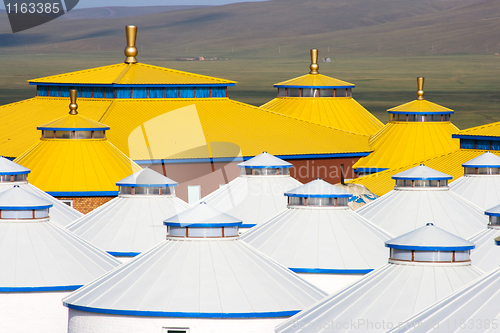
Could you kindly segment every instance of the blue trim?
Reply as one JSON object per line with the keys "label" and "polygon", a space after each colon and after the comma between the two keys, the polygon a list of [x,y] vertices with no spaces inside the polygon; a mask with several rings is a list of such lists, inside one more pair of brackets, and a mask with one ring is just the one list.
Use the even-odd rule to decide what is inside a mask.
{"label": "blue trim", "polygon": [[316,86],[296,85],[275,85],[272,87],[279,88],[306,88],[325,89],[333,89],[338,88],[342,89],[353,88],[355,87],[355,85],[343,86]]}
{"label": "blue trim", "polygon": [[235,86],[235,83],[215,84],[171,84],[92,84],[76,83],[78,84],[73,83],[69,84],[61,83],[51,83],[33,82],[29,82],[30,85],[51,86],[68,86],[77,88],[80,87],[122,87],[126,88],[135,87],[213,87],[224,87]]}
{"label": "blue trim", "polygon": [[58,286],[36,287],[0,287],[0,292],[29,292],[50,291],[70,291],[78,289],[82,287],[84,285],[70,285],[68,286]]}
{"label": "blue trim", "polygon": [[454,114],[454,111],[433,112],[424,111],[420,112],[415,112],[397,111],[388,111],[389,114],[403,114],[422,115],[426,115],[445,114]]}
{"label": "blue trim", "polygon": [[468,165],[462,164],[462,167],[473,168],[482,168],[486,167],[495,168],[499,168],[500,166],[500,164],[494,165]]}
{"label": "blue trim", "polygon": [[357,168],[353,170],[355,173],[364,172],[375,173],[387,170],[389,170],[389,168]]}
{"label": "blue trim", "polygon": [[55,197],[83,197],[104,196],[116,196],[118,195],[118,191],[97,191],[75,192],[63,191],[59,192],[53,191],[49,191],[45,193],[47,193]]}
{"label": "blue trim", "polygon": [[160,317],[170,317],[193,318],[260,318],[283,317],[289,317],[297,314],[300,310],[273,312],[261,312],[239,313],[212,313],[190,312],[174,312],[152,311],[124,310],[106,309],[83,306],[74,305],[63,302],[63,305],[71,309],[88,312],[101,313],[119,315],[139,316]]}
{"label": "blue trim", "polygon": [[[452,134],[452,138],[461,139],[480,140],[496,141],[500,141],[500,136],[470,136],[466,135]],[[479,148],[478,150],[480,150]]]}
{"label": "blue trim", "polygon": [[491,213],[487,211],[486,210],[484,214],[488,216],[500,216],[500,213]]}
{"label": "blue trim", "polygon": [[[135,160],[133,161],[140,165],[149,164],[168,164],[191,163],[200,163],[219,162],[246,161],[256,156],[245,156],[247,157],[221,158],[204,158],[182,159],[164,159],[142,160]],[[331,158],[354,157],[363,157],[368,156],[371,152],[344,153],[328,154],[316,154],[294,155],[275,155],[275,157],[288,160],[297,159],[325,158]]]}
{"label": "blue trim", "polygon": [[188,228],[195,227],[221,227],[236,226],[240,226],[240,228],[242,224],[241,220],[240,222],[236,222],[216,223],[188,223],[168,222],[164,221],[163,223],[165,226],[186,227],[190,227]]}
{"label": "blue trim", "polygon": [[495,238],[495,244],[498,246],[500,246],[500,240],[496,240]]}
{"label": "blue trim", "polygon": [[454,177],[448,176],[450,177],[399,177],[393,176],[390,178],[397,180],[450,180]]}
{"label": "blue trim", "polygon": [[288,197],[296,197],[315,198],[348,198],[352,196],[352,194],[301,194],[285,193],[284,195]]}
{"label": "blue trim", "polygon": [[122,257],[134,257],[140,254],[140,252],[121,252],[107,251],[107,253],[113,256]]}
{"label": "blue trim", "polygon": [[238,165],[238,167],[243,168],[256,169],[273,168],[290,168],[294,165],[275,166],[276,165],[262,166],[258,166],[242,165]]}
{"label": "blue trim", "polygon": [[415,246],[399,245],[387,244],[386,242],[385,246],[389,248],[391,248],[405,250],[429,251],[444,251],[448,252],[453,251],[459,251],[470,250],[475,248],[475,245],[465,246],[448,247],[436,246]]}
{"label": "blue trim", "polygon": [[292,271],[296,273],[310,273],[331,274],[364,274],[369,273],[375,269],[332,269],[310,268],[288,268]]}
{"label": "blue trim", "polygon": [[174,187],[178,185],[178,183],[172,184],[132,184],[116,183],[117,186],[128,187],[167,187]]}
{"label": "blue trim", "polygon": [[242,224],[238,227],[243,228],[251,228],[257,225],[258,224]]}
{"label": "blue trim", "polygon": [[38,206],[18,206],[20,207],[12,206],[0,206],[0,210],[18,211],[25,210],[32,210],[47,209],[53,207],[53,205],[51,204],[46,204],[48,205]]}
{"label": "blue trim", "polygon": [[37,127],[37,130],[41,130],[60,131],[92,131],[101,130],[105,131],[110,129],[110,127],[88,128],[69,128],[49,127]]}
{"label": "blue trim", "polygon": [[32,171],[29,170],[28,171],[24,171],[12,172],[0,172],[0,175],[15,175],[28,174]]}

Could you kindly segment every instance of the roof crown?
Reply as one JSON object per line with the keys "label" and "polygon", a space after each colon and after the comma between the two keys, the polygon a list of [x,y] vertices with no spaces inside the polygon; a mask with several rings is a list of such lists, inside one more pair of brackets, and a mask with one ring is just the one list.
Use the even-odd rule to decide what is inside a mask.
{"label": "roof crown", "polygon": [[28,210],[43,209],[47,209],[53,206],[50,202],[44,199],[21,188],[17,184],[14,187],[1,193],[0,194],[0,210]]}
{"label": "roof crown", "polygon": [[288,168],[292,167],[292,164],[265,152],[264,152],[250,159],[249,160],[238,164],[238,167],[243,168]]}
{"label": "roof crown", "polygon": [[473,159],[466,162],[466,163],[462,164],[463,167],[477,168],[484,167],[500,167],[500,157],[488,151],[488,152],[485,153]]}
{"label": "roof crown", "polygon": [[171,179],[147,167],[121,180],[116,183],[117,186],[138,187],[169,187],[176,186],[179,184]]}
{"label": "roof crown", "polygon": [[392,180],[393,179],[424,180],[451,180],[452,176],[446,174],[433,169],[428,167],[421,163],[420,165],[392,176]]}
{"label": "roof crown", "polygon": [[460,237],[454,235],[444,230],[437,227],[432,223],[427,223],[426,225],[410,232],[385,242],[386,247],[397,249],[407,250],[430,251],[459,251],[470,250],[474,248],[474,244]]}
{"label": "roof crown", "polygon": [[344,197],[351,197],[352,194],[319,178],[318,178],[306,184],[285,193],[285,196],[292,197],[309,197],[313,198]]}
{"label": "roof crown", "polygon": [[200,203],[187,210],[165,220],[164,220],[163,224],[167,226],[186,227],[192,228],[193,227],[200,227],[204,228],[209,227],[214,227],[218,228],[228,226],[238,226],[242,224],[242,221],[234,217],[220,211],[203,202]]}
{"label": "roof crown", "polygon": [[28,174],[31,172],[30,169],[24,167],[6,158],[0,156],[0,175],[13,175]]}
{"label": "roof crown", "polygon": [[500,216],[500,205],[496,205],[498,206],[495,206],[486,210],[485,213],[485,215],[492,216]]}

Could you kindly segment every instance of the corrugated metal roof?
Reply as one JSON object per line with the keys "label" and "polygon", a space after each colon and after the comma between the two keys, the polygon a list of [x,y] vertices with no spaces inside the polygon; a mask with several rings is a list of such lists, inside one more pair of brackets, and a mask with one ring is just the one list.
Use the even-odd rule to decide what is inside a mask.
{"label": "corrugated metal roof", "polygon": [[99,191],[117,191],[116,182],[141,169],[136,163],[131,160],[105,139],[86,139],[82,140],[68,139],[42,139],[34,146],[16,159],[15,162],[31,169],[30,182],[37,187],[47,192],[76,192]]}
{"label": "corrugated metal roof", "polygon": [[84,70],[29,80],[29,82],[42,84],[47,83],[72,84],[142,84],[146,85],[151,84],[160,84],[164,85],[169,84],[232,84],[237,82],[228,80],[186,72],[155,66],[139,63],[129,64],[122,63],[118,64]]}
{"label": "corrugated metal roof", "polygon": [[117,186],[129,186],[133,187],[142,186],[176,186],[179,184],[171,179],[147,167],[121,180],[116,183]]}
{"label": "corrugated metal roof", "polygon": [[53,121],[47,123],[37,127],[37,129],[42,130],[66,130],[70,129],[93,130],[105,130],[109,129],[109,126],[100,123],[79,114],[71,114]]}
{"label": "corrugated metal roof", "polygon": [[405,321],[396,329],[390,331],[391,333],[414,332],[434,332],[444,330],[447,332],[473,332],[478,333],[496,331],[500,318],[500,313],[498,310],[498,304],[500,301],[500,269],[496,269],[483,277],[463,288],[453,293],[427,309]]}
{"label": "corrugated metal roof", "polygon": [[[485,150],[465,149],[457,149],[455,151],[414,163],[409,164],[401,167],[379,172],[374,174],[354,179],[348,182],[366,186],[369,190],[378,195],[381,196],[393,189],[395,185],[395,181],[391,177],[395,174],[409,169],[422,163],[431,168],[447,174],[451,175],[455,180],[463,176],[464,168],[463,170],[462,164],[486,152]],[[500,151],[492,151],[495,155],[500,155]],[[454,187],[452,182],[450,188]]]}
{"label": "corrugated metal roof", "polygon": [[240,240],[168,240],[126,264],[69,295],[63,301],[66,306],[77,308],[82,311],[145,316],[155,312],[154,316],[179,317],[230,318],[253,317],[280,317],[289,316],[303,309],[326,296],[326,294],[300,278],[294,273],[265,256]]}
{"label": "corrugated metal roof", "polygon": [[500,203],[500,175],[481,175],[475,176],[466,175],[458,179],[450,184],[450,190],[476,205],[482,209],[485,210],[497,205]]}
{"label": "corrugated metal roof", "polygon": [[410,188],[406,190],[394,190],[360,208],[356,212],[378,226],[395,236],[409,232],[423,226],[427,223],[431,222],[438,227],[463,238],[469,238],[485,228],[488,223],[488,218],[481,209],[445,188],[437,189],[420,189]]}
{"label": "corrugated metal roof", "polygon": [[388,252],[383,243],[390,238],[389,234],[377,227],[348,208],[310,208],[288,208],[267,222],[252,228],[241,236],[244,241],[283,265],[292,269],[314,269],[318,272],[343,273],[365,272],[382,266],[387,263]]}
{"label": "corrugated metal roof", "polygon": [[[391,327],[395,327],[402,321],[416,314],[480,277],[483,273],[473,266],[461,266],[425,264],[412,266],[408,265],[388,264],[368,274],[356,283],[337,293],[331,295],[282,323],[275,328],[276,333],[292,332],[321,332],[325,324],[330,324],[340,332],[385,332]],[[352,325],[353,321],[356,325]]]}
{"label": "corrugated metal roof", "polygon": [[220,225],[233,224],[237,225],[241,224],[241,220],[214,208],[203,201],[190,208],[173,216],[169,217],[162,222],[166,225],[177,224],[181,226],[190,226],[194,224],[199,225],[211,225],[209,226]]}
{"label": "corrugated metal roof", "polygon": [[23,189],[18,185],[14,185],[9,189],[0,193],[0,210],[11,210],[34,209],[47,209],[52,207],[52,203],[44,198],[43,198]]}
{"label": "corrugated metal roof", "polygon": [[416,100],[391,108],[386,111],[393,112],[419,112],[423,113],[434,112],[449,112],[453,111],[453,110],[431,102],[426,100]]}
{"label": "corrugated metal roof", "polygon": [[238,167],[243,168],[273,168],[271,167],[280,168],[288,168],[293,166],[292,164],[274,156],[266,152],[264,152],[244,162],[238,164]]}
{"label": "corrugated metal roof", "polygon": [[500,236],[500,229],[496,228],[487,228],[480,232],[468,240],[475,244],[476,248],[471,251],[471,259],[473,264],[477,267],[485,272],[488,272],[499,267],[500,263],[500,247],[495,242],[495,238]]}
{"label": "corrugated metal roof", "polygon": [[367,156],[362,158],[355,163],[354,168],[397,168],[421,161],[453,151],[459,148],[459,140],[450,137],[459,130],[451,122],[389,122],[377,133],[370,138],[370,147],[375,151]]}
{"label": "corrugated metal roof", "polygon": [[500,167],[500,157],[488,151],[487,152],[477,157],[470,160],[463,164],[462,165],[462,166],[467,167]]}
{"label": "corrugated metal roof", "polygon": [[354,87],[354,84],[327,76],[320,74],[307,74],[302,76],[281,82],[274,85],[274,87],[288,86],[301,87],[316,87],[320,88],[322,87],[326,88],[341,87]]}
{"label": "corrugated metal roof", "polygon": [[398,179],[421,180],[439,180],[444,179],[444,180],[453,178],[451,176],[433,169],[428,167],[421,163],[420,165],[396,174],[391,177],[394,179]]}
{"label": "corrugated metal roof", "polygon": [[491,123],[470,128],[462,130],[456,134],[459,134],[457,135],[479,136],[489,136],[496,137],[500,136],[500,122],[494,122],[496,123]]}
{"label": "corrugated metal roof", "polygon": [[315,197],[350,197],[353,195],[351,193],[337,186],[328,183],[323,180],[319,178],[292,190],[286,192],[284,196],[292,196]]}
{"label": "corrugated metal roof", "polygon": [[188,209],[189,205],[177,197],[158,195],[135,195],[131,196],[119,196],[87,214],[66,228],[96,246],[108,252],[118,255],[135,255],[149,249],[165,240],[166,228],[162,223],[164,219]]}
{"label": "corrugated metal roof", "polygon": [[349,97],[340,97],[330,98],[322,97],[318,98],[300,97],[280,97],[272,100],[261,106],[262,108],[299,119],[326,126],[364,135],[371,135],[377,132],[383,127],[383,123],[374,116],[355,100]]}
{"label": "corrugated metal roof", "polygon": [[211,206],[230,215],[242,220],[244,225],[251,226],[262,223],[267,221],[287,208],[287,199],[283,194],[303,184],[289,176],[240,176],[221,188],[201,199]]}
{"label": "corrugated metal roof", "polygon": [[0,157],[0,175],[10,175],[29,174],[30,170],[1,156]]}

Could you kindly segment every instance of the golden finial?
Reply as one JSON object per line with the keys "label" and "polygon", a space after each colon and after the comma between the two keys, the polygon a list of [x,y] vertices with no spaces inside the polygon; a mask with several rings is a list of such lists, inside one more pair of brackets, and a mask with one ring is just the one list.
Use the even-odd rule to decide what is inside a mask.
{"label": "golden finial", "polygon": [[318,50],[316,49],[311,49],[310,51],[311,59],[311,63],[310,67],[311,71],[310,70],[309,74],[319,74],[318,69],[319,69],[318,60]]}
{"label": "golden finial", "polygon": [[417,92],[417,100],[424,100],[423,95],[424,97],[423,85],[424,87],[424,77],[418,77],[417,80],[418,91]]}
{"label": "golden finial", "polygon": [[70,104],[69,106],[70,110],[69,114],[72,115],[76,115],[78,114],[77,110],[78,106],[76,103],[77,97],[77,91],[76,89],[72,89],[68,92],[70,92]]}
{"label": "golden finial", "polygon": [[128,64],[134,63],[138,62],[136,58],[138,51],[135,45],[136,41],[137,33],[137,27],[133,25],[127,25],[125,28],[126,32],[127,46],[124,51],[125,54],[127,58],[126,58],[124,62]]}

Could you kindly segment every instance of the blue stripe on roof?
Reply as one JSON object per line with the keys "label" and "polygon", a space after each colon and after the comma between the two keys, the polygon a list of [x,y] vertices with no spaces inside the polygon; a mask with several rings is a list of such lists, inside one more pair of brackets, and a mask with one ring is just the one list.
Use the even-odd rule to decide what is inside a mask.
{"label": "blue stripe on roof", "polygon": [[123,252],[107,251],[107,253],[113,256],[122,257],[134,257],[140,254],[140,252]]}
{"label": "blue stripe on roof", "polygon": [[251,228],[257,225],[258,224],[242,224],[241,223],[240,228]]}
{"label": "blue stripe on roof", "polygon": [[130,184],[120,183],[116,183],[117,186],[124,187],[174,187],[178,185],[178,183],[170,184]]}
{"label": "blue stripe on roof", "polygon": [[64,83],[51,83],[33,82],[29,82],[30,85],[51,86],[59,86],[82,87],[120,87],[124,88],[129,87],[141,87],[143,88],[148,87],[152,87],[156,88],[161,87],[211,87],[211,86],[216,87],[222,87],[235,86],[235,83],[214,84],[210,83],[204,84],[94,84],[74,83],[70,84]]}
{"label": "blue stripe on roof", "polygon": [[421,115],[426,115],[445,114],[454,114],[454,111],[450,111],[434,112],[430,112],[426,111],[418,112],[400,111],[386,111],[390,114],[402,114]]}
{"label": "blue stripe on roof", "polygon": [[498,246],[500,246],[500,240],[496,240],[495,238],[495,244]]}
{"label": "blue stripe on roof", "polygon": [[311,194],[313,195],[305,194],[300,194],[286,193],[283,195],[290,197],[296,197],[315,198],[348,198],[352,196],[352,194]]}
{"label": "blue stripe on roof", "polygon": [[261,166],[256,166],[242,165],[238,165],[238,167],[243,168],[261,169],[264,168],[290,168],[294,165],[283,165],[275,166],[277,165]]}
{"label": "blue stripe on roof", "polygon": [[46,204],[48,205],[34,206],[0,206],[0,210],[9,210],[13,211],[26,210],[34,210],[45,209],[53,207],[53,204]]}
{"label": "blue stripe on roof", "polygon": [[500,164],[494,165],[468,165],[462,164],[462,167],[473,168],[483,168],[485,167],[496,168],[500,167]]}
{"label": "blue stripe on roof", "polygon": [[354,88],[355,86],[356,85],[337,86],[316,86],[298,85],[275,85],[272,87],[279,88],[306,88],[325,89],[344,88]]}
{"label": "blue stripe on roof", "polygon": [[68,128],[50,127],[37,127],[37,130],[41,130],[58,131],[87,131],[104,130],[108,130],[111,128],[109,127],[105,127],[85,128]]}
{"label": "blue stripe on roof", "polygon": [[393,176],[390,178],[397,180],[450,180],[454,177],[449,176],[447,177],[413,177],[407,176],[399,177]]}
{"label": "blue stripe on roof", "polygon": [[484,214],[490,216],[500,216],[500,213],[491,213],[487,211],[486,210]]}
{"label": "blue stripe on roof", "polygon": [[331,274],[364,274],[369,273],[375,269],[332,269],[310,268],[288,268],[292,271],[296,273],[310,273]]}
{"label": "blue stripe on roof", "polygon": [[49,191],[45,193],[47,193],[55,197],[75,197],[96,196],[116,196],[118,195],[118,191],[89,191],[75,192],[63,191],[59,192],[53,191]]}
{"label": "blue stripe on roof", "polygon": [[[452,134],[452,138],[463,139],[479,140],[494,141],[500,141],[500,136],[478,136],[459,134]],[[485,149],[476,149],[479,150],[487,150]]]}
{"label": "blue stripe on roof", "polygon": [[355,173],[366,172],[375,173],[387,170],[390,168],[357,168],[353,170]]}
{"label": "blue stripe on roof", "polygon": [[32,171],[29,170],[28,171],[24,171],[12,172],[0,172],[0,175],[15,175],[28,174]]}
{"label": "blue stripe on roof", "polygon": [[475,245],[465,246],[446,247],[440,246],[413,246],[401,245],[385,244],[386,247],[397,249],[408,250],[429,251],[459,251],[470,250],[475,248]]}
{"label": "blue stripe on roof", "polygon": [[239,313],[214,313],[192,312],[174,312],[152,311],[124,310],[106,309],[74,305],[63,302],[63,305],[71,309],[88,312],[111,314],[120,315],[139,316],[162,317],[198,318],[261,318],[284,317],[289,317],[297,314],[300,310],[273,312],[261,312]]}
{"label": "blue stripe on roof", "polygon": [[237,226],[241,226],[243,222],[239,221],[241,222],[235,222],[215,223],[188,223],[168,222],[164,222],[162,223],[166,226],[185,227],[218,227]]}
{"label": "blue stripe on roof", "polygon": [[70,285],[68,286],[56,286],[34,287],[0,287],[0,292],[30,292],[51,291],[70,291],[78,289],[84,285]]}

